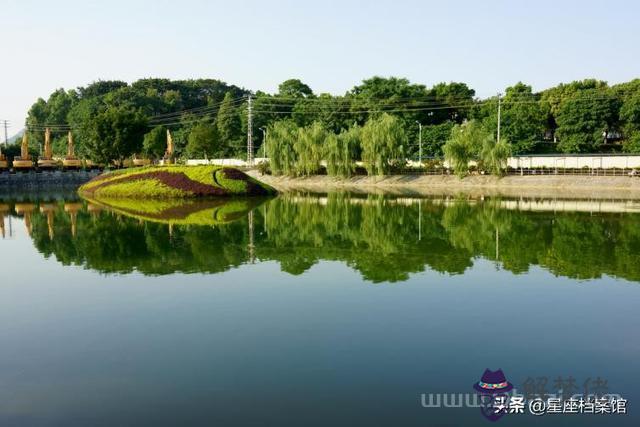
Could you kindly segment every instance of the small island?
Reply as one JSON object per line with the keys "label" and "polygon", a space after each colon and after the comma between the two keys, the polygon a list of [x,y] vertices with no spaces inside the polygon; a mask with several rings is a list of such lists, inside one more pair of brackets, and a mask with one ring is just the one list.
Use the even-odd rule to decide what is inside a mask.
{"label": "small island", "polygon": [[79,193],[84,196],[93,197],[128,198],[147,198],[152,199],[214,197],[227,196],[266,196],[273,195],[277,192],[271,187],[249,176],[236,168],[208,165],[204,166],[184,166],[172,165],[170,166],[153,166],[138,168],[118,170],[99,175],[79,188]]}

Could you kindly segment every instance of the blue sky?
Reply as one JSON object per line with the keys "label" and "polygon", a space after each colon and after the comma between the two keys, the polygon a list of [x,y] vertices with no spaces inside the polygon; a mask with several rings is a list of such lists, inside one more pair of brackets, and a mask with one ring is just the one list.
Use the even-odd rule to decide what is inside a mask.
{"label": "blue sky", "polygon": [[37,97],[45,97],[57,87],[72,88],[100,79],[121,79],[129,82],[143,77],[192,78],[215,78],[254,90],[274,91],[280,82],[293,77],[302,79],[316,92],[343,93],[363,79],[374,75],[407,77],[414,82],[430,85],[444,81],[464,81],[477,91],[478,96],[489,96],[521,80],[539,90],[563,82],[592,77],[615,83],[640,77],[640,5],[632,1],[517,1],[416,1],[406,0],[384,1],[327,0],[311,2],[293,1],[172,1],[52,1],[2,0],[3,56],[0,84],[0,119],[12,120],[11,134],[21,129],[27,110]]}

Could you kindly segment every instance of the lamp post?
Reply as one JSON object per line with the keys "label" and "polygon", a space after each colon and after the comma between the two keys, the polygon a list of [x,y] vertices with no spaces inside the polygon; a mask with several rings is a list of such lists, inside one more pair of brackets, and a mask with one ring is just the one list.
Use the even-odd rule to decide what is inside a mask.
{"label": "lamp post", "polygon": [[421,122],[417,121],[416,122],[419,126],[419,159],[418,159],[420,167],[422,164],[422,126]]}
{"label": "lamp post", "polygon": [[265,127],[260,127],[259,130],[261,130],[263,135],[263,141],[262,145],[263,149],[263,155],[265,159],[267,157],[266,152],[267,133],[267,129],[263,128]]}
{"label": "lamp post", "polygon": [[499,92],[497,95],[498,104],[497,115],[497,139],[496,143],[500,143],[501,133],[501,95]]}

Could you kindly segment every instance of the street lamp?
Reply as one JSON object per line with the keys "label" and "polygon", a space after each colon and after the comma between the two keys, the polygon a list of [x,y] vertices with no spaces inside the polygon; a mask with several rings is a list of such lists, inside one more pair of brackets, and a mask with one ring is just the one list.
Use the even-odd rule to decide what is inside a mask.
{"label": "street lamp", "polygon": [[263,135],[263,141],[262,145],[263,149],[263,157],[266,158],[266,149],[267,133],[267,129],[260,127],[259,130],[261,130]]}
{"label": "street lamp", "polygon": [[419,164],[421,167],[422,163],[422,126],[421,122],[417,121],[416,122],[419,126]]}

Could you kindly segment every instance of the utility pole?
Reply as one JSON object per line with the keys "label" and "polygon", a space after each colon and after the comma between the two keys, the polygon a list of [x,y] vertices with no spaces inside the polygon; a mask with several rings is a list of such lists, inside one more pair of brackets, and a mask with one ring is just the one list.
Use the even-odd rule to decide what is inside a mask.
{"label": "utility pole", "polygon": [[502,94],[498,93],[498,101],[497,120],[497,139],[496,143],[500,143],[501,123],[501,95]]}
{"label": "utility pole", "polygon": [[422,124],[418,121],[415,122],[419,125],[419,159],[418,159],[420,167],[422,164]]}
{"label": "utility pole", "polygon": [[248,113],[247,136],[247,162],[249,166],[253,166],[253,142],[252,127],[253,121],[252,106],[252,98],[250,94],[248,96]]}

